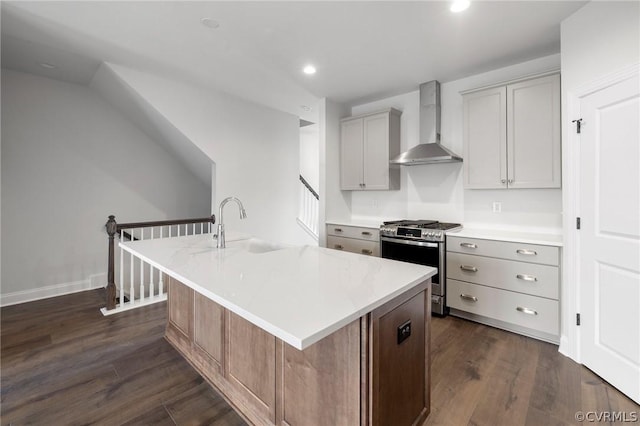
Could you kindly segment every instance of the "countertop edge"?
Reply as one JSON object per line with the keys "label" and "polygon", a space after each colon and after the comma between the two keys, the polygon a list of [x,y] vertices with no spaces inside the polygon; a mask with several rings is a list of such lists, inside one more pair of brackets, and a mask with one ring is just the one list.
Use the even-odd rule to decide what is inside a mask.
{"label": "countertop edge", "polygon": [[250,312],[207,290],[185,277],[148,258],[130,247],[119,243],[119,247],[127,252],[132,254],[161,271],[236,314],[299,350],[303,350],[326,337],[364,315],[381,306],[385,303],[404,293],[424,281],[434,276],[437,272],[437,268],[431,268],[432,270],[420,278],[414,280],[397,290],[349,315],[321,330],[302,339],[293,335]]}
{"label": "countertop edge", "polygon": [[471,238],[498,241],[543,245],[558,247],[563,247],[563,236],[559,234],[549,234],[525,232],[497,230],[469,228],[462,228],[461,230],[447,233],[447,237],[452,237]]}

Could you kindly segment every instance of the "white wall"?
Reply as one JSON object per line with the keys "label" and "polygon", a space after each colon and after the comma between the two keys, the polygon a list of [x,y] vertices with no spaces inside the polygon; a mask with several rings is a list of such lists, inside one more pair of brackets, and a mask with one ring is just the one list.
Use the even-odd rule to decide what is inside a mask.
{"label": "white wall", "polygon": [[300,161],[300,174],[303,176],[316,192],[319,190],[319,182],[320,178],[319,169],[319,126],[317,123],[305,126],[300,128],[300,149],[299,153]]}
{"label": "white wall", "polygon": [[214,177],[215,186],[212,208],[216,209],[220,201],[228,196],[237,196],[243,203],[248,215],[246,220],[240,221],[236,205],[228,205],[225,209],[224,219],[227,231],[233,230],[254,235],[261,238],[295,244],[316,244],[297,224],[299,168],[299,117],[245,101],[230,95],[114,65],[109,65],[121,80],[135,91],[204,153],[215,162]]}
{"label": "white wall", "polygon": [[[562,198],[560,189],[528,190],[464,190],[462,180],[462,163],[423,165],[401,168],[401,188],[397,191],[354,191],[352,197],[352,216],[357,217],[371,217],[377,219],[407,218],[462,222],[465,226],[498,228],[507,229],[516,227],[549,232],[560,232],[562,224]],[[527,75],[560,68],[560,55],[558,54],[495,70],[454,81],[441,83],[441,143],[461,156],[463,151],[462,128],[462,96],[458,92],[521,77]],[[401,127],[401,147],[403,151],[419,143],[419,91],[409,93],[353,107],[351,111],[354,115],[392,107],[402,110]],[[500,201],[502,205],[502,214],[492,213],[492,201]]]}
{"label": "white wall", "polygon": [[640,53],[640,3],[636,1],[592,1],[561,23],[562,78],[563,92],[571,92],[580,86],[626,66],[637,63]]}
{"label": "white wall", "polygon": [[114,214],[119,222],[125,222],[208,216],[210,212],[210,188],[89,88],[36,76],[2,69],[2,164],[1,168],[2,204],[2,288],[3,302],[59,293],[69,289],[79,289],[106,284],[107,237],[104,227],[108,214]]}
{"label": "white wall", "polygon": [[325,223],[331,221],[339,221],[348,220],[351,215],[351,191],[340,191],[340,119],[348,115],[348,107],[324,98],[318,103],[319,119],[319,136],[320,171],[319,234],[319,246],[326,246],[326,232]]}
{"label": "white wall", "polygon": [[[579,312],[579,290],[577,270],[579,253],[574,220],[579,214],[576,207],[578,182],[577,167],[575,160],[578,154],[575,144],[575,129],[570,120],[580,117],[573,106],[583,88],[610,74],[640,63],[640,2],[609,2],[590,2],[561,23],[562,83],[563,119],[563,180],[565,187],[563,204],[566,215],[564,222],[563,271],[562,302],[562,338],[560,351],[580,362],[579,332],[573,324],[576,312]],[[625,191],[624,182],[620,182],[620,191]]]}

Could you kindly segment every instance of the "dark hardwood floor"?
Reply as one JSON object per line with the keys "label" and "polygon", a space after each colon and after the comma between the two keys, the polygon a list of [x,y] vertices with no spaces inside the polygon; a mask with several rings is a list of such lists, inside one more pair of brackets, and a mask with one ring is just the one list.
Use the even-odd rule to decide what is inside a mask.
{"label": "dark hardwood floor", "polygon": [[[1,400],[0,422],[4,425],[80,425],[89,424],[122,425],[245,425],[243,421],[217,393],[163,339],[167,306],[162,303],[104,318],[99,311],[104,302],[104,290],[95,290],[1,309]],[[456,318],[432,318],[432,411],[425,425],[556,425],[577,424],[575,413],[579,411],[640,412],[640,407],[588,370],[558,353],[556,346]]]}

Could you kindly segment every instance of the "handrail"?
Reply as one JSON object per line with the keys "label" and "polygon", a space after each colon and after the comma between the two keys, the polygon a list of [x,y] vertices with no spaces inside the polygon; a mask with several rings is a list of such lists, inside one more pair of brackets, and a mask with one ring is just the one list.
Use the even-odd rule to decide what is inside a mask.
{"label": "handrail", "polygon": [[300,180],[303,184],[311,193],[317,200],[319,200],[319,196],[318,194],[310,185],[304,178],[302,175],[298,175]]}
{"label": "handrail", "polygon": [[[215,222],[215,215],[211,215],[210,217],[201,218],[169,220],[159,221],[137,222],[129,223],[117,224],[117,231],[134,228],[147,227],[164,226],[177,225],[199,223],[206,223],[211,222],[213,225]],[[109,218],[113,217],[115,220],[115,216],[109,216]]]}
{"label": "handrail", "polygon": [[[162,226],[167,226],[188,224],[207,223],[215,224],[215,215],[212,214],[210,217],[186,219],[182,219],[158,221],[140,222],[118,224],[115,219],[115,215],[109,215],[107,223],[105,225],[108,236],[108,281],[106,289],[106,310],[111,310],[116,308],[116,295],[115,272],[114,245],[114,240],[115,236],[125,229],[142,228]],[[134,236],[123,231],[123,234],[128,234],[130,238]],[[121,296],[124,301],[124,295]]]}

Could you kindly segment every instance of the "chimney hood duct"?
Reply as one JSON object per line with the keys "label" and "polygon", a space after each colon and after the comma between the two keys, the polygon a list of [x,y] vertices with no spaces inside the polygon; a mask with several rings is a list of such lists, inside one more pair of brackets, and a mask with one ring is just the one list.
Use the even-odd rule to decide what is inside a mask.
{"label": "chimney hood duct", "polygon": [[404,165],[408,166],[413,165],[455,162],[461,162],[462,158],[440,144],[440,116],[441,112],[440,99],[440,83],[434,80],[420,85],[420,110],[419,115],[420,139],[421,143],[394,158],[390,162],[391,164]]}

